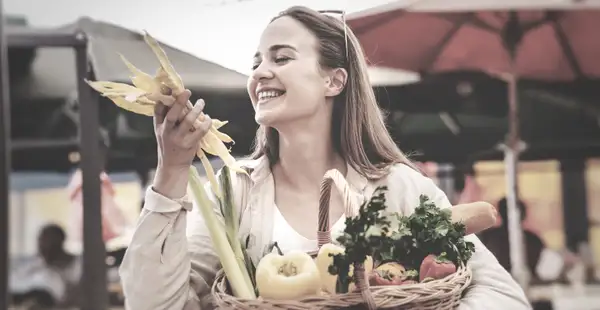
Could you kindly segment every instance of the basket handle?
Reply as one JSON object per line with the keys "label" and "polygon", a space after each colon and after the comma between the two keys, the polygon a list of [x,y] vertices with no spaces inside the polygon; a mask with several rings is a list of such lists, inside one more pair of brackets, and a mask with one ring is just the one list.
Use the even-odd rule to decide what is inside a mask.
{"label": "basket handle", "polygon": [[[334,185],[342,195],[346,217],[352,217],[357,215],[359,210],[359,197],[358,193],[354,193],[342,174],[336,169],[328,170],[321,184],[319,204],[318,232],[318,248],[327,243],[331,243],[331,237],[329,221],[329,215],[331,191]],[[369,289],[369,285],[363,264],[354,264],[354,280],[357,289],[361,294],[368,310],[376,310],[376,304],[372,295]]]}
{"label": "basket handle", "polygon": [[327,243],[331,243],[331,239],[329,217],[331,192],[334,185],[342,195],[346,218],[354,216],[358,213],[358,198],[356,193],[353,193],[349,185],[342,174],[336,169],[331,170],[327,171],[321,184],[320,192],[318,220],[318,248]]}

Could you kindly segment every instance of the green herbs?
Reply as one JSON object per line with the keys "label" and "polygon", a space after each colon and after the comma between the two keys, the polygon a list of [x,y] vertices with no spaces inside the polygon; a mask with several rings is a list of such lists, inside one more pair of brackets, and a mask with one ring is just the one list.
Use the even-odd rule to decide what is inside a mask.
{"label": "green herbs", "polygon": [[457,266],[465,265],[475,251],[473,243],[464,241],[465,225],[451,222],[451,209],[440,209],[424,195],[420,196],[420,201],[413,214],[407,216],[394,213],[384,215],[386,187],[378,187],[370,200],[362,205],[356,217],[346,219],[346,227],[343,235],[336,240],[346,249],[344,254],[333,254],[333,262],[328,271],[333,275],[338,275],[338,292],[342,293],[347,292],[348,285],[351,281],[349,274],[351,265],[363,262],[368,255],[373,257],[378,264],[388,261],[395,261],[400,263],[408,270],[418,270],[425,257],[431,254],[443,257]]}
{"label": "green herbs", "polygon": [[366,259],[368,255],[373,255],[375,250],[383,247],[386,242],[386,238],[379,236],[370,236],[365,233],[370,227],[389,227],[389,220],[380,214],[385,208],[385,187],[381,187],[376,190],[370,201],[361,206],[358,216],[346,219],[345,223],[346,227],[343,235],[336,240],[345,248],[345,252],[333,255],[333,262],[328,271],[333,275],[338,275],[338,283],[336,291],[343,293],[347,292],[349,284],[351,280],[349,276],[350,266],[356,263],[363,263]]}
{"label": "green herbs", "polygon": [[453,223],[451,220],[451,209],[439,209],[434,203],[430,202],[428,196],[420,195],[420,204],[415,209],[414,213],[409,216],[401,216],[397,215],[399,224],[399,230],[403,232],[398,238],[394,238],[390,253],[392,258],[400,262],[409,269],[418,268],[425,257],[430,254],[439,256],[445,253],[444,257],[456,265],[459,266],[466,264],[471,257],[475,249],[473,243],[464,241],[465,231],[465,226],[461,223]]}

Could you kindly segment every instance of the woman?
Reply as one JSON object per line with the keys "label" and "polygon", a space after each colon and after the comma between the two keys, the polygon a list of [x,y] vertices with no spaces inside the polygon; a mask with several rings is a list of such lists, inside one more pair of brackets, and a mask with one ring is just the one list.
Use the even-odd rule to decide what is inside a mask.
{"label": "woman", "polygon": [[[409,213],[418,203],[420,193],[428,195],[440,206],[449,207],[450,203],[432,181],[418,172],[396,145],[387,131],[368,79],[366,63],[357,39],[339,19],[304,8],[295,7],[283,12],[270,23],[262,35],[254,61],[253,71],[248,83],[248,91],[260,126],[252,159],[241,163],[250,176],[239,174],[233,177],[236,203],[241,215],[240,233],[254,235],[250,253],[256,261],[267,244],[275,240],[286,249],[312,250],[316,248],[317,219],[320,181],[327,170],[338,169],[356,191],[368,197],[378,185],[387,184],[389,188],[388,207],[393,211]],[[191,96],[187,90],[176,98],[176,104],[167,112],[163,104],[157,108],[155,119],[160,158],[153,185],[146,195],[146,205],[121,270],[127,304],[129,309],[211,309],[209,290],[219,263],[202,219],[185,196],[189,167],[199,140],[210,126],[210,117],[201,115],[202,102],[197,103],[193,110],[180,119],[182,104]],[[472,261],[475,281],[464,299],[461,309],[530,309],[523,292],[485,247],[474,237],[469,237],[478,247]],[[333,195],[331,203],[331,223],[336,223],[332,230],[341,231],[343,208],[340,197]],[[192,123],[199,117],[203,125],[194,130]],[[165,97],[162,102],[174,99]]]}

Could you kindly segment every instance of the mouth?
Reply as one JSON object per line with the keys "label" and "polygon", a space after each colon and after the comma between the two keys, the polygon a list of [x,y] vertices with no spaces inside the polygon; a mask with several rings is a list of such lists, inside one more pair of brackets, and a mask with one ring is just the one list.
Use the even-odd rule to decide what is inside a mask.
{"label": "mouth", "polygon": [[286,93],[285,91],[277,90],[267,90],[263,91],[259,91],[257,95],[259,105],[261,103],[265,103],[280,97],[284,95]]}

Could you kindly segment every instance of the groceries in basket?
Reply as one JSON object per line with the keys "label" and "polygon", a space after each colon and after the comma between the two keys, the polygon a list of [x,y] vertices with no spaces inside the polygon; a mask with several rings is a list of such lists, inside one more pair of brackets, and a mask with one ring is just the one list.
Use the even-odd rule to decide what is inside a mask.
{"label": "groceries in basket", "polygon": [[[474,250],[474,245],[464,240],[466,231],[464,222],[452,222],[452,210],[439,208],[424,195],[420,197],[420,202],[412,214],[407,216],[395,213],[385,214],[385,187],[377,189],[370,201],[361,207],[358,216],[347,219],[344,234],[336,240],[346,250],[332,255],[332,263],[327,272],[339,275],[336,292],[341,293],[348,293],[349,285],[353,280],[349,272],[352,265],[363,261],[368,257],[372,257],[374,262],[373,270],[367,273],[370,286],[404,285],[433,280],[441,279],[454,273],[460,265],[465,267]],[[371,266],[365,266],[365,271],[369,270]]]}
{"label": "groceries in basket", "polygon": [[[469,259],[474,251],[474,245],[463,238],[468,233],[477,232],[492,225],[495,219],[489,211],[489,205],[484,203],[468,204],[442,209],[431,202],[427,196],[421,196],[419,204],[410,215],[386,212],[385,187],[378,188],[372,198],[360,207],[357,215],[346,219],[344,233],[333,243],[323,244],[315,257],[300,251],[281,252],[275,243],[255,267],[245,249],[246,241],[236,239],[238,235],[236,222],[237,216],[233,210],[230,172],[225,166],[219,175],[222,197],[218,199],[226,226],[209,225],[216,251],[221,259],[224,276],[213,287],[213,292],[219,295],[218,299],[230,294],[229,298],[237,298],[237,304],[252,303],[265,303],[265,309],[273,308],[270,303],[307,302],[310,308],[310,300],[357,293],[362,285],[376,289],[380,287],[414,287],[451,276],[460,268],[466,270]],[[210,208],[202,208],[201,204],[207,204],[205,193],[196,171],[192,167],[190,186],[207,222],[218,223]],[[353,273],[358,265],[363,278]]]}

